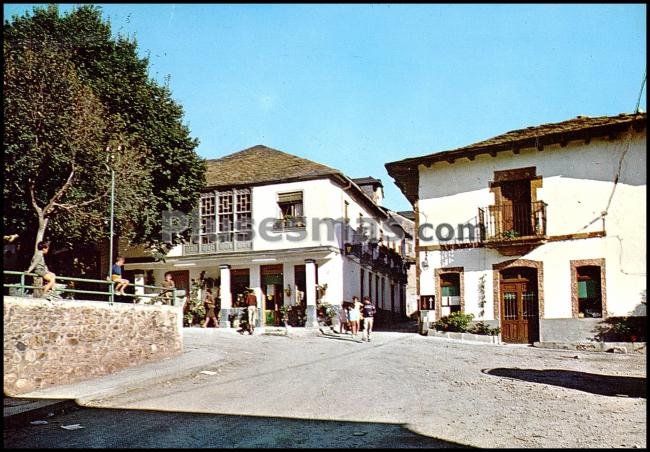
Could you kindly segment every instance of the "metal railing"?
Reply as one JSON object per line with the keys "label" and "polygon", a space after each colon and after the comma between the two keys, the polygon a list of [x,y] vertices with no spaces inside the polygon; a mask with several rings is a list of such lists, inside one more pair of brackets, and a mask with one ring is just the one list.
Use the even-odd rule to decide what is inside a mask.
{"label": "metal railing", "polygon": [[515,203],[489,206],[484,208],[479,208],[479,213],[478,217],[481,228],[482,240],[496,240],[503,241],[531,237],[544,237],[546,234],[546,208],[547,204],[542,201],[538,201],[530,203]]}
{"label": "metal railing", "polygon": [[306,226],[306,217],[302,216],[297,217],[289,217],[275,220],[273,227],[273,231],[282,231],[288,229],[304,229]]}
{"label": "metal railing", "polygon": [[[76,293],[106,296],[111,306],[115,301],[116,295],[132,299],[134,303],[141,302],[145,304],[152,304],[159,302],[166,304],[177,305],[179,298],[185,297],[185,290],[174,288],[170,289],[158,286],[144,285],[129,283],[129,287],[142,288],[143,292],[149,288],[150,293],[138,293],[134,294],[126,293],[123,295],[115,293],[115,288],[116,282],[110,280],[88,279],[68,277],[56,275],[56,283],[52,290],[54,294]],[[40,278],[37,274],[15,271],[11,271],[3,270],[4,282],[3,287],[9,289],[9,295],[21,297],[33,297],[35,292],[41,291],[44,285],[34,285],[33,278]],[[106,290],[84,290],[69,287],[71,284],[59,284],[59,281],[107,286]],[[7,283],[7,279],[14,277],[19,281],[15,283]],[[32,278],[32,284],[26,284],[27,278]],[[31,294],[28,292],[31,288]]]}
{"label": "metal railing", "polygon": [[183,244],[182,248],[183,256],[201,254],[211,254],[244,250],[245,251],[252,250],[252,231],[248,230],[249,231],[225,232],[204,234],[200,235],[198,243]]}

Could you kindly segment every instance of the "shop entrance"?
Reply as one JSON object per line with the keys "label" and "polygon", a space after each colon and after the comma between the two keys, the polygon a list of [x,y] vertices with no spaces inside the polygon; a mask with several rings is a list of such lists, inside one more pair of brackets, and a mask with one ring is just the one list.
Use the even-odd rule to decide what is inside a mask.
{"label": "shop entrance", "polygon": [[250,285],[250,274],[249,269],[232,269],[230,283],[231,281],[232,307],[246,307],[246,301],[247,289]]}
{"label": "shop entrance", "polygon": [[260,267],[262,292],[264,297],[264,312],[266,325],[281,326],[281,317],[280,307],[283,306],[283,285],[284,281],[283,274],[283,264],[267,265]]}

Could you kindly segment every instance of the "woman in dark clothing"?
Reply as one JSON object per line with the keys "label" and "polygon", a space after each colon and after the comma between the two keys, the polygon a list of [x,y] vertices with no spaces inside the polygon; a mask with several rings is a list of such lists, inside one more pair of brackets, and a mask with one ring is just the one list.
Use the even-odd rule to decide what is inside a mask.
{"label": "woman in dark clothing", "polygon": [[215,312],[215,303],[214,298],[212,294],[212,290],[209,288],[206,289],[206,294],[204,299],[204,303],[206,308],[206,317],[204,322],[203,327],[206,328],[208,324],[210,319],[212,319],[215,327],[218,327],[218,321]]}

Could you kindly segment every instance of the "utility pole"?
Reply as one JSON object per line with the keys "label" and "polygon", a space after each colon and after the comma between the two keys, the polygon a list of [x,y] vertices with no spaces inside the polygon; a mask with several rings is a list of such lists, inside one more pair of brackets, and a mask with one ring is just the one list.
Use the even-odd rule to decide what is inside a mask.
{"label": "utility pole", "polygon": [[[111,178],[111,190],[110,213],[110,224],[109,247],[108,279],[111,280],[112,274],[113,250],[114,224],[114,211],[115,189],[115,182],[114,159],[115,158],[114,151],[109,145],[106,149],[108,153],[107,160],[110,164]],[[121,151],[122,147],[120,144],[116,151]],[[113,297],[111,289],[111,303]]]}

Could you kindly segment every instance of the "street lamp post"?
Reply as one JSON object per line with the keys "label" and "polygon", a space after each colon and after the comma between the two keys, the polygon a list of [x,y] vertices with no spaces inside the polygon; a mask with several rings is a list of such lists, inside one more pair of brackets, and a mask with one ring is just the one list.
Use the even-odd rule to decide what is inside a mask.
{"label": "street lamp post", "polygon": [[[111,181],[111,190],[110,213],[110,221],[109,246],[108,280],[111,280],[112,276],[113,248],[114,224],[114,214],[115,182],[114,159],[114,151],[109,145],[106,150],[109,152],[108,159],[110,161]],[[110,290],[110,301],[112,304],[114,300],[113,285],[112,282],[109,286]],[[119,152],[121,149],[121,144],[118,148]]]}

